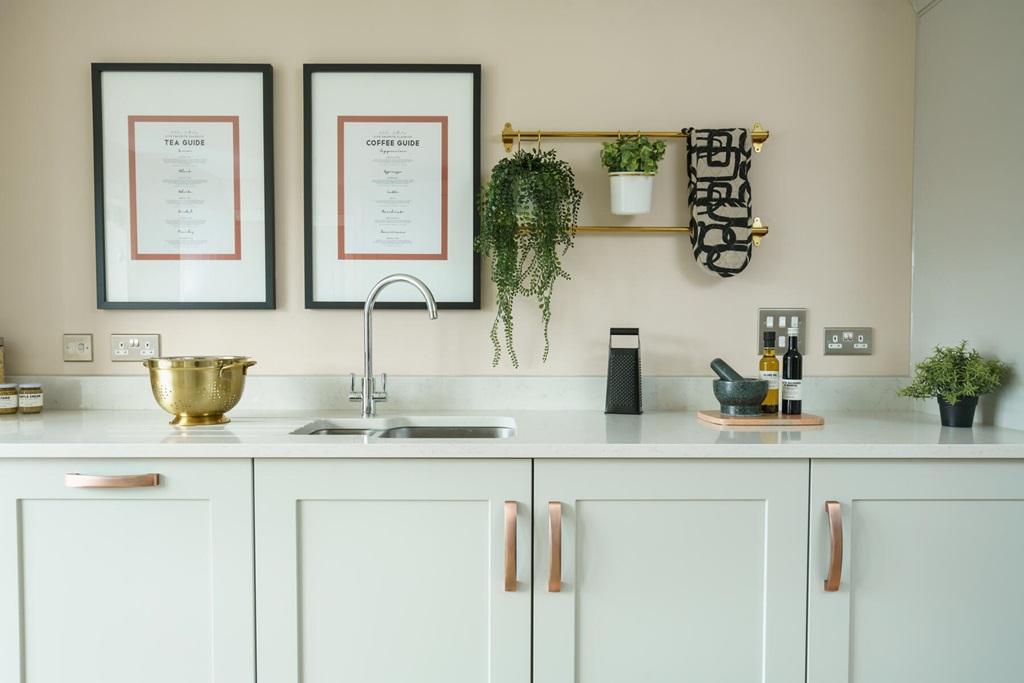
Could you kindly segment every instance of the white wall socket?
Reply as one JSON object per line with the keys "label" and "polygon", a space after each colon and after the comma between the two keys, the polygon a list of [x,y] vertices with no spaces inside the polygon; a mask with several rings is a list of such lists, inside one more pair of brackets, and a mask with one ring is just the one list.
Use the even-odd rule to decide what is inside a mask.
{"label": "white wall socket", "polygon": [[112,334],[110,338],[111,360],[116,362],[139,361],[160,356],[160,336],[156,334]]}
{"label": "white wall socket", "polygon": [[63,362],[93,362],[93,338],[92,334],[64,334],[62,339],[63,345]]}
{"label": "white wall socket", "polygon": [[869,327],[825,327],[824,332],[824,355],[870,355],[873,351],[873,329]]}

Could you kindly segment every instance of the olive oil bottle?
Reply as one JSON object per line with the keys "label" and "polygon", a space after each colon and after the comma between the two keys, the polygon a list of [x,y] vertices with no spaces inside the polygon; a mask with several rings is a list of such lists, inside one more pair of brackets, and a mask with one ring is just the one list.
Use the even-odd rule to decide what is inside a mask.
{"label": "olive oil bottle", "polygon": [[763,354],[759,363],[759,378],[768,382],[769,390],[761,405],[761,412],[768,414],[777,414],[779,410],[779,361],[775,354],[776,336],[775,331],[765,331],[763,338]]}

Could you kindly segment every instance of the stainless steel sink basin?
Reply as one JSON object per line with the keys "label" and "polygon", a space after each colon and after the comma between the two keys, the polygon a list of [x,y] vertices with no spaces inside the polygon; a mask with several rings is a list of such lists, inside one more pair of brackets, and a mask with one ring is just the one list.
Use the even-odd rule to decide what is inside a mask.
{"label": "stainless steel sink basin", "polygon": [[514,435],[514,428],[498,426],[405,426],[387,429],[376,435],[380,438],[444,439],[461,438],[479,439],[508,438]]}
{"label": "stainless steel sink basin", "polygon": [[310,431],[300,432],[306,435],[332,435],[355,436],[375,436],[379,434],[379,430],[360,428],[336,428],[324,427],[326,428],[315,429]]}
{"label": "stainless steel sink basin", "polygon": [[515,422],[507,418],[474,418],[470,417],[452,418],[418,418],[372,418],[368,420],[341,419],[337,420],[320,420],[306,425],[291,433],[299,435],[356,436],[377,439],[501,439],[515,436]]}

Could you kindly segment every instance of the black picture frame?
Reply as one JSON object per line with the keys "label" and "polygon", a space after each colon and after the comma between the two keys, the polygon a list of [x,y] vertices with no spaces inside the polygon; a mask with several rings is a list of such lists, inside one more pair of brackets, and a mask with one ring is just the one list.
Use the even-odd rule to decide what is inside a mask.
{"label": "black picture frame", "polygon": [[[124,63],[104,62],[91,64],[93,134],[97,304],[98,309],[192,310],[199,309],[276,309],[274,165],[273,105],[273,68],[271,64],[195,63]],[[264,209],[265,297],[263,301],[233,301],[221,302],[207,301],[185,302],[149,301],[110,301],[107,296],[106,269],[106,236],[105,229],[102,76],[108,72],[253,72],[262,74],[264,182]]]}
{"label": "black picture frame", "polygon": [[[423,73],[467,73],[473,75],[473,151],[472,155],[473,209],[472,235],[474,243],[479,234],[480,226],[476,203],[481,181],[481,64],[379,64],[357,63],[307,63],[303,69],[304,176],[304,259],[305,305],[306,309],[358,309],[364,307],[364,300],[336,301],[318,301],[314,299],[313,208],[313,119],[313,75],[318,72]],[[475,310],[481,309],[481,260],[474,248],[472,256],[472,301],[437,301],[437,308]],[[400,302],[390,301],[378,301],[374,307],[382,309],[425,309],[426,304],[420,299]]]}

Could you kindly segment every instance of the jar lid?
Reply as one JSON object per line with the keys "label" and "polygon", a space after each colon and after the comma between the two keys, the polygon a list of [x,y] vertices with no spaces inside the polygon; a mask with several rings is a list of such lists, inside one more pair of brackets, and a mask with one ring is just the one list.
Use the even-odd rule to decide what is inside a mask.
{"label": "jar lid", "polygon": [[18,385],[17,384],[9,383],[3,383],[5,384],[0,384],[0,390],[5,389],[17,389]]}
{"label": "jar lid", "polygon": [[19,385],[19,389],[42,389],[42,385],[38,383],[24,383]]}

